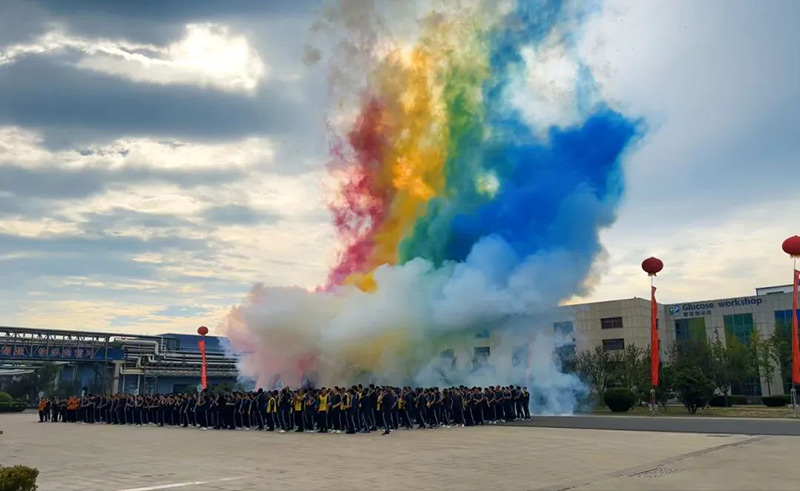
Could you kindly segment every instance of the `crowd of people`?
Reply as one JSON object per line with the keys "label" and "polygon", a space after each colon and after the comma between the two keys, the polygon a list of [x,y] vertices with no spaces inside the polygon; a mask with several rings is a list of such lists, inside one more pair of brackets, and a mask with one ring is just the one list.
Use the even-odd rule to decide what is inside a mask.
{"label": "crowd of people", "polygon": [[516,386],[434,388],[378,387],[372,385],[366,386],[339,387],[314,389],[288,389],[248,392],[229,392],[215,393],[204,390],[198,394],[86,395],[79,397],[42,399],[39,403],[39,422],[105,423],[111,425],[146,425],[196,427],[203,429],[253,429],[284,432],[354,433],[375,431],[382,427],[384,436],[399,428],[430,428],[483,425],[530,418],[529,408],[530,394],[527,389]]}

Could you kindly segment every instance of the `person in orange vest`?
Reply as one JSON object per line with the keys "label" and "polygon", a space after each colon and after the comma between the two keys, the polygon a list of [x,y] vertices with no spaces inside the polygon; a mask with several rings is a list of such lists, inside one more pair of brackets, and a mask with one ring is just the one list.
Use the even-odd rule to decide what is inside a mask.
{"label": "person in orange vest", "polygon": [[38,405],[39,423],[46,422],[48,418],[48,401],[45,397],[40,397]]}
{"label": "person in orange vest", "polygon": [[72,422],[77,422],[77,412],[80,406],[80,403],[77,397],[71,396],[68,401],[67,406],[67,421]]}

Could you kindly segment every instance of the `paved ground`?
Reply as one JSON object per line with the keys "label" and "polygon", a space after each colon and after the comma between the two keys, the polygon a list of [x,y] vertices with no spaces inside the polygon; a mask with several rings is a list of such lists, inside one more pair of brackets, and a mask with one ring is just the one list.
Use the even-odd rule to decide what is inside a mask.
{"label": "paved ground", "polygon": [[619,430],[675,432],[717,434],[767,435],[800,436],[800,420],[790,419],[723,418],[705,417],[659,417],[618,415],[610,416],[588,415],[577,416],[553,416],[537,417],[530,421],[513,423],[507,425],[557,428]]}
{"label": "paved ground", "polygon": [[249,431],[223,432],[165,428],[36,423],[34,414],[1,414],[0,421],[0,465],[24,464],[40,468],[40,490],[123,490],[192,489],[203,490],[318,489],[377,490],[411,489],[489,489],[493,491],[525,489],[640,489],[679,490],[800,489],[800,466],[795,464],[800,453],[800,437],[717,435],[496,426],[460,429],[400,431],[384,438],[377,434],[363,435],[274,434]]}

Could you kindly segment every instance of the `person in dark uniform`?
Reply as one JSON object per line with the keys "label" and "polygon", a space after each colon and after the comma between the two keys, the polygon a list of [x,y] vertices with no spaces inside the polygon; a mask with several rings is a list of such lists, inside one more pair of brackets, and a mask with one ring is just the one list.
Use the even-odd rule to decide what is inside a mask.
{"label": "person in dark uniform", "polygon": [[416,391],[414,401],[415,416],[415,420],[418,426],[418,429],[422,429],[426,428],[425,414],[425,410],[426,402],[422,388],[417,388]]}
{"label": "person in dark uniform", "polygon": [[525,420],[531,420],[530,411],[530,394],[527,388],[523,386],[522,393],[522,408]]}
{"label": "person in dark uniform", "polygon": [[482,392],[480,388],[476,387],[473,390],[473,399],[474,403],[473,410],[473,414],[474,420],[476,425],[484,425],[484,397]]}
{"label": "person in dark uniform", "polygon": [[522,419],[523,414],[522,407],[522,394],[519,386],[512,386],[511,390],[511,394],[513,405],[513,415],[515,419]]}
{"label": "person in dark uniform", "polygon": [[312,389],[307,391],[304,403],[303,417],[304,419],[304,428],[306,432],[313,433],[317,418],[316,410],[317,400],[317,394],[315,390]]}
{"label": "person in dark uniform", "polygon": [[291,411],[292,395],[288,388],[283,388],[278,399],[279,413],[279,419],[282,433],[289,431],[291,427]]}
{"label": "person in dark uniform", "polygon": [[341,416],[342,414],[342,403],[343,397],[338,386],[335,386],[330,393],[330,398],[329,405],[330,403],[329,424],[333,433],[340,433],[343,429]]}
{"label": "person in dark uniform", "polygon": [[379,409],[379,412],[382,416],[384,431],[381,435],[388,435],[391,433],[390,424],[391,416],[396,404],[395,397],[390,388],[384,388],[377,400],[377,405]]}
{"label": "person in dark uniform", "polygon": [[379,423],[378,419],[380,415],[377,409],[377,400],[379,396],[379,389],[376,388],[374,384],[370,384],[366,390],[366,412],[367,410],[366,419],[371,431],[376,431]]}
{"label": "person in dark uniform", "polygon": [[344,418],[346,422],[347,434],[356,434],[356,424],[355,420],[356,416],[356,411],[353,405],[354,403],[354,389],[346,389],[343,397],[342,408]]}
{"label": "person in dark uniform", "polygon": [[209,426],[209,407],[210,401],[207,397],[207,393],[204,389],[198,396],[195,405],[195,418],[201,429],[202,430],[207,430]]}
{"label": "person in dark uniform", "polygon": [[398,425],[404,426],[407,430],[411,430],[413,426],[411,412],[413,405],[413,396],[408,387],[404,387],[398,399],[398,409],[400,421]]}

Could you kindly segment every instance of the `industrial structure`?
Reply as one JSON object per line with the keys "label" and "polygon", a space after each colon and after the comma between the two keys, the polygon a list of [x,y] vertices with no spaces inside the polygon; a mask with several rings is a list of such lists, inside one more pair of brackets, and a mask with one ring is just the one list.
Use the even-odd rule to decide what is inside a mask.
{"label": "industrial structure", "polygon": [[[8,327],[0,327],[0,375],[17,376],[36,369],[45,363],[54,363],[60,367],[56,383],[78,384],[79,390],[94,393],[158,393],[181,392],[188,387],[195,387],[200,381],[201,359],[197,343],[201,336],[178,334],[167,334],[152,336]],[[226,338],[206,336],[206,348],[208,376],[210,384],[237,382],[236,358],[225,351]]]}

